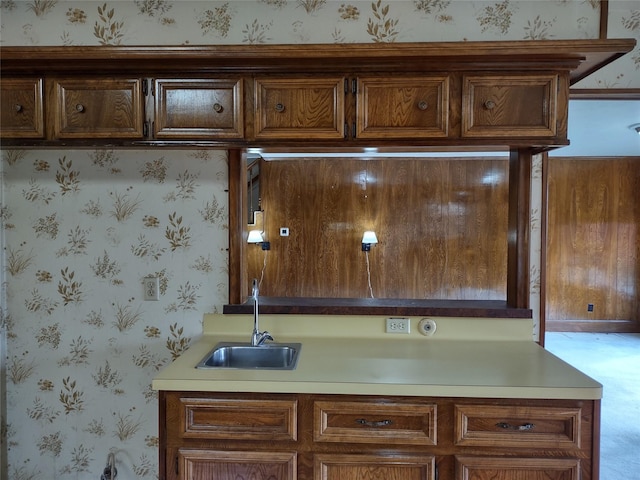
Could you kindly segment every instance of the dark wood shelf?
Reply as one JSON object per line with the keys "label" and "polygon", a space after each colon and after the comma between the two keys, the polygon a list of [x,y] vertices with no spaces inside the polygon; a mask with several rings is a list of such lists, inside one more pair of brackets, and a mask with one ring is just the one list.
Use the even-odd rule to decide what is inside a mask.
{"label": "dark wood shelf", "polygon": [[[377,299],[355,298],[316,298],[282,297],[259,297],[259,313],[264,314],[297,314],[320,315],[384,315],[417,316],[468,317],[501,318],[533,318],[531,309],[515,308],[507,306],[506,301],[496,300],[435,300],[413,299]],[[253,302],[249,299],[246,303],[224,305],[223,314],[253,314]]]}

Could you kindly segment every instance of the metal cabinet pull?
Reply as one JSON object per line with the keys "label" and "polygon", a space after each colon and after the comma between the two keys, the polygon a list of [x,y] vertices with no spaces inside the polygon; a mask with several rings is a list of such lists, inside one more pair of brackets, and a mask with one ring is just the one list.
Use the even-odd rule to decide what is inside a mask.
{"label": "metal cabinet pull", "polygon": [[216,113],[220,113],[224,110],[223,109],[222,105],[218,103],[214,103],[213,108],[213,109]]}
{"label": "metal cabinet pull", "polygon": [[374,421],[367,420],[363,418],[359,418],[361,419],[356,419],[355,422],[361,425],[367,426],[370,427],[377,427],[388,426],[393,424],[393,421],[389,419]]}
{"label": "metal cabinet pull", "polygon": [[284,111],[285,110],[285,106],[281,103],[277,103],[275,106],[275,110],[280,113]]}
{"label": "metal cabinet pull", "polygon": [[22,112],[23,110],[23,106],[20,104],[15,104],[14,107],[15,112],[18,113]]}
{"label": "metal cabinet pull", "polygon": [[496,427],[504,429],[520,431],[524,431],[531,430],[535,428],[535,425],[531,423],[526,423],[522,425],[512,425],[508,423],[504,422],[500,422],[496,424]]}
{"label": "metal cabinet pull", "polygon": [[86,110],[85,109],[84,105],[80,104],[77,104],[75,107],[76,111],[80,113],[82,113]]}
{"label": "metal cabinet pull", "polygon": [[428,102],[424,101],[420,101],[417,105],[418,109],[422,111],[424,111],[428,109]]}
{"label": "metal cabinet pull", "polygon": [[497,105],[492,100],[488,100],[483,103],[484,107],[488,110],[492,110]]}

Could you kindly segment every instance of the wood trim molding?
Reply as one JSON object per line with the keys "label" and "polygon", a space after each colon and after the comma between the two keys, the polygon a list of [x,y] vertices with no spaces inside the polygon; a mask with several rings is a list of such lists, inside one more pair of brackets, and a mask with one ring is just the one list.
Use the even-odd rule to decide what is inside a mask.
{"label": "wood trim molding", "polygon": [[570,100],[640,100],[640,88],[631,88],[629,89],[570,89]]}
{"label": "wood trim molding", "polygon": [[170,72],[193,73],[256,72],[324,72],[328,68],[348,69],[355,72],[377,71],[383,68],[406,70],[409,63],[414,71],[433,71],[435,65],[440,70],[539,70],[543,64],[548,69],[569,71],[573,84],[632,50],[637,42],[634,38],[622,39],[574,40],[523,40],[519,41],[364,44],[249,45],[193,46],[78,46],[56,47],[4,47],[2,51],[2,74],[36,74],[40,73],[77,74],[116,73],[124,74],[156,74]]}

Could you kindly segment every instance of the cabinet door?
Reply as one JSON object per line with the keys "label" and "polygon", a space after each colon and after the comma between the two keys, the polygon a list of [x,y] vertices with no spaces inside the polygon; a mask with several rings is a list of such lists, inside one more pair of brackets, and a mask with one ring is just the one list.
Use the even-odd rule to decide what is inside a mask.
{"label": "cabinet door", "polygon": [[243,451],[227,451],[179,449],[177,462],[178,480],[296,480],[296,452],[265,452]]}
{"label": "cabinet door", "polygon": [[449,128],[449,78],[445,76],[431,77],[424,76],[420,77],[385,78],[381,77],[358,77],[356,137],[361,139],[438,138],[447,137]]}
{"label": "cabinet door", "polygon": [[555,137],[557,132],[557,99],[559,79],[557,74],[546,75],[469,75],[464,77],[463,88],[462,137],[501,137],[505,138],[532,137]]}
{"label": "cabinet door", "polygon": [[345,77],[321,77],[319,78],[263,78],[255,80],[255,139],[342,139],[345,135]]}
{"label": "cabinet door", "polygon": [[144,111],[141,79],[64,79],[56,80],[54,84],[55,136],[61,138],[143,138]]}
{"label": "cabinet door", "polygon": [[156,114],[154,130],[155,138],[163,139],[167,138],[238,139],[243,137],[242,79],[155,79],[155,108]]}
{"label": "cabinet door", "polygon": [[456,480],[580,480],[580,461],[576,459],[522,458],[480,457],[466,457],[456,457]]}
{"label": "cabinet door", "polygon": [[324,454],[315,456],[314,467],[314,480],[368,480],[372,479],[397,480],[435,480],[435,457],[428,455],[418,455],[414,456],[404,455],[397,455],[389,456],[370,454],[355,455]]}
{"label": "cabinet door", "polygon": [[1,116],[0,130],[2,138],[42,138],[44,134],[43,101],[43,82],[41,78],[3,78],[0,84],[1,100],[0,98]]}

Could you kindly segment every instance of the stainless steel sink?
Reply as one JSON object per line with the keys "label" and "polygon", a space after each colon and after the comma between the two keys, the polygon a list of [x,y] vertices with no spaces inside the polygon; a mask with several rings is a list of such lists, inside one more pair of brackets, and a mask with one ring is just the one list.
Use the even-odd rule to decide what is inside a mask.
{"label": "stainless steel sink", "polygon": [[201,369],[216,368],[251,369],[292,370],[296,368],[301,347],[301,343],[271,343],[258,346],[251,346],[250,343],[223,342],[216,345],[213,350],[208,353],[196,367]]}

